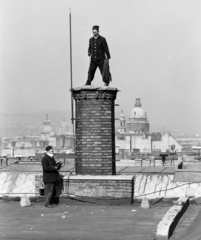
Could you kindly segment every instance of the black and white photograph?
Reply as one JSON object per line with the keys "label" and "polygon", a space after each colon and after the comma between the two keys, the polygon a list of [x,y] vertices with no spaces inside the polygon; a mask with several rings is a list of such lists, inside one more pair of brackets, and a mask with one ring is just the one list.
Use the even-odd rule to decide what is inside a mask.
{"label": "black and white photograph", "polygon": [[141,240],[201,240],[201,43],[201,0],[189,0],[0,0],[0,213],[0,240],[7,240]]}

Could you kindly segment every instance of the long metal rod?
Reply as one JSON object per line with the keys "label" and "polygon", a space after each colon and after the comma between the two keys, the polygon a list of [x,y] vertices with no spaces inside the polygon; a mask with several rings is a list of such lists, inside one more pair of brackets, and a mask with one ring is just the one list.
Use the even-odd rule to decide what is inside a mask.
{"label": "long metal rod", "polygon": [[73,81],[72,66],[72,41],[71,26],[71,9],[69,9],[69,27],[70,35],[69,33],[70,37],[70,71],[71,87],[71,119],[73,126],[73,134],[74,132],[74,111],[73,96],[72,90],[73,88]]}
{"label": "long metal rod", "polygon": [[[71,119],[73,126],[73,137],[74,147],[74,151],[77,151],[75,150],[76,148],[75,131],[75,127],[74,122],[75,118],[74,117],[74,106],[73,102],[74,104],[73,94],[72,89],[73,91],[73,82],[72,65],[72,41],[71,24],[71,7],[69,10],[69,28],[70,34],[69,32],[70,40],[70,71],[71,87]],[[76,160],[75,158],[74,164],[75,170],[76,168]]]}

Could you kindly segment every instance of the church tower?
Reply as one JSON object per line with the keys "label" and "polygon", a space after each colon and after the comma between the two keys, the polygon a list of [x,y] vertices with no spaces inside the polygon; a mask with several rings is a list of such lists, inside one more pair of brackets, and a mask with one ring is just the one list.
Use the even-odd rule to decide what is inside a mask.
{"label": "church tower", "polygon": [[48,118],[48,115],[46,115],[46,118],[43,125],[43,130],[41,132],[41,139],[47,141],[49,140],[49,137],[52,132],[52,129],[50,121]]}
{"label": "church tower", "polygon": [[123,110],[121,110],[121,115],[120,113],[119,121],[118,132],[121,133],[125,133],[126,131],[126,120],[125,116],[123,112]]}

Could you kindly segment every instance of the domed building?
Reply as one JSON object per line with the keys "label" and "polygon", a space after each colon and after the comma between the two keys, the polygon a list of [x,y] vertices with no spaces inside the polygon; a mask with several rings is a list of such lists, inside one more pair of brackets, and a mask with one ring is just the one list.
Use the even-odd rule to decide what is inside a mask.
{"label": "domed building", "polygon": [[56,134],[53,131],[50,120],[49,119],[47,114],[46,117],[46,118],[43,124],[43,130],[41,131],[41,135],[39,143],[39,145],[41,148],[45,148],[45,146],[50,145],[58,150],[63,149],[68,149],[73,150],[74,148],[74,138],[73,133],[70,132],[70,127],[68,121],[67,123],[64,117],[64,119],[60,126],[61,126]]}
{"label": "domed building", "polygon": [[64,119],[60,126],[61,126],[59,129],[58,134],[61,135],[66,135],[70,133],[70,129],[69,124],[70,123],[66,122],[65,117]]}
{"label": "domed building", "polygon": [[46,118],[43,124],[43,130],[41,132],[41,139],[46,141],[49,140],[50,135],[54,135],[54,132],[53,134],[52,129],[50,121],[48,117],[48,115],[46,115]]}
{"label": "domed building", "polygon": [[148,121],[146,112],[143,109],[139,97],[137,97],[134,107],[131,111],[130,116],[127,122],[124,114],[122,110],[119,118],[119,122],[116,134],[115,133],[116,148],[116,152],[125,157],[132,153],[150,153],[154,151],[162,152],[166,152],[170,147],[173,143],[176,146],[177,152],[181,152],[181,145],[174,138],[170,133],[150,133],[150,124]]}
{"label": "domed building", "polygon": [[140,133],[149,133],[149,123],[147,119],[147,115],[145,111],[142,109],[140,99],[138,96],[136,99],[136,102],[133,109],[131,111],[130,118],[129,116],[129,121],[127,123],[127,132]]}

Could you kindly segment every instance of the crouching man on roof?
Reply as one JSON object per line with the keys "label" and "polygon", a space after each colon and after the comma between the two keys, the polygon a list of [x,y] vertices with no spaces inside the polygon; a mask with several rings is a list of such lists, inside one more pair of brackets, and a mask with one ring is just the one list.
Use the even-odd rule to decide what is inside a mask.
{"label": "crouching man on roof", "polygon": [[54,151],[52,147],[51,146],[47,146],[45,150],[46,150],[45,156],[44,156],[42,160],[43,176],[43,181],[45,185],[45,207],[52,208],[53,208],[52,201],[54,190],[56,190],[56,198],[58,204],[59,197],[61,193],[61,189],[60,182],[61,182],[59,173],[58,171],[61,167],[61,162],[56,162],[54,158]]}

